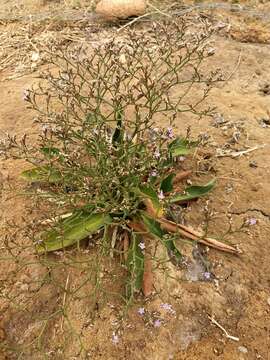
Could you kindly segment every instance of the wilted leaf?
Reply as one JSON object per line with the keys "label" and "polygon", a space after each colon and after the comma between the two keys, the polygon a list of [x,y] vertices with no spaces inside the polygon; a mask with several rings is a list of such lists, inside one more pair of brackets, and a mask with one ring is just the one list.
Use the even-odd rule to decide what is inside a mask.
{"label": "wilted leaf", "polygon": [[171,192],[173,189],[173,181],[176,175],[177,174],[174,173],[170,174],[161,182],[160,189],[165,193]]}
{"label": "wilted leaf", "polygon": [[135,292],[142,290],[142,286],[144,271],[144,255],[139,245],[141,237],[133,232],[131,242],[128,253],[127,266],[129,274],[128,275],[127,288],[126,286],[127,294],[128,299],[133,296]]}
{"label": "wilted leaf", "polygon": [[64,220],[59,222],[56,227],[41,234],[41,244],[37,245],[37,251],[40,253],[55,251],[69,246],[85,238],[92,233],[94,233],[106,224],[110,223],[111,219],[109,215],[101,214],[90,214],[85,212],[81,212],[71,216]]}
{"label": "wilted leaf", "polygon": [[33,182],[46,182],[55,183],[59,182],[64,179],[63,178],[59,170],[49,166],[40,166],[42,167],[38,167],[23,171],[21,175],[25,180]]}
{"label": "wilted leaf", "polygon": [[185,190],[185,194],[177,194],[173,196],[169,199],[170,203],[174,203],[182,201],[188,201],[193,199],[198,198],[205,195],[212,190],[215,184],[215,179],[214,179],[210,181],[210,182],[203,186],[198,186],[196,185],[187,187]]}

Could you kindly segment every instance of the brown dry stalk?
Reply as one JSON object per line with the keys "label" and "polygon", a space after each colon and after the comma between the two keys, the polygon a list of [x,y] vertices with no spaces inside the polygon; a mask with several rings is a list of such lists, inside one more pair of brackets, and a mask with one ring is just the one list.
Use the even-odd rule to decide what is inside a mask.
{"label": "brown dry stalk", "polygon": [[156,220],[161,224],[161,228],[162,228],[168,231],[178,233],[192,240],[210,247],[215,248],[222,251],[231,253],[235,254],[239,254],[240,252],[241,251],[231,246],[218,241],[212,238],[204,237],[205,236],[201,233],[181,224],[177,224],[166,219],[162,218],[157,218]]}
{"label": "brown dry stalk", "polygon": [[[185,226],[181,224],[177,224],[173,222],[163,218],[159,218],[155,217],[155,220],[159,222],[161,226],[161,228],[169,232],[178,233],[183,236],[191,240],[205,245],[216,249],[222,251],[234,254],[240,254],[241,252],[240,250],[209,237],[204,237],[203,233],[194,230],[193,228]],[[134,222],[129,222],[129,226],[134,230],[141,233],[146,233],[147,231],[143,224]],[[152,215],[151,213],[148,214]]]}
{"label": "brown dry stalk", "polygon": [[186,171],[179,172],[178,175],[177,173],[173,180],[173,184],[175,185],[179,183],[181,181],[185,179],[191,175],[192,173],[191,169]]}
{"label": "brown dry stalk", "polygon": [[123,255],[125,262],[127,261],[128,257],[129,241],[129,236],[127,231],[125,231],[123,237]]}
{"label": "brown dry stalk", "polygon": [[149,245],[150,245],[151,238],[147,236],[143,237],[145,245],[144,264],[143,284],[142,286],[143,292],[143,293],[146,297],[150,295],[153,291],[154,286],[153,288],[154,279],[152,267],[152,258],[150,249]]}

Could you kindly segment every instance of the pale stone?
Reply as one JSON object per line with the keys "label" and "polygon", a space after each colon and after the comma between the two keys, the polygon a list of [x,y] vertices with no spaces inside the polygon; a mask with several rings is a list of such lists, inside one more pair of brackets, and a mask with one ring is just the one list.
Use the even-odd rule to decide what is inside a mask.
{"label": "pale stone", "polygon": [[96,7],[96,13],[107,19],[113,19],[117,18],[119,19],[123,19],[127,18],[131,16],[139,16],[144,14],[146,9],[146,0],[135,0],[137,1],[131,0],[101,0]]}

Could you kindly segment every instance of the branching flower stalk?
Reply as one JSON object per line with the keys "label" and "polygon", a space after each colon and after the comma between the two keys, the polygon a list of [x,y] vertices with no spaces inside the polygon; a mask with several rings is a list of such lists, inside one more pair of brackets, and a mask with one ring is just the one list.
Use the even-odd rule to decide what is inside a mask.
{"label": "branching flower stalk", "polygon": [[[202,117],[211,113],[211,109],[201,107],[214,82],[221,79],[218,71],[203,75],[202,64],[213,52],[208,43],[213,30],[206,22],[199,31],[193,33],[185,21],[177,20],[178,22],[154,24],[152,28],[144,31],[127,31],[124,36],[90,48],[68,49],[57,51],[47,50],[52,69],[41,76],[42,81],[37,88],[25,90],[24,99],[38,114],[34,122],[42,128],[37,141],[33,146],[25,135],[21,141],[11,135],[1,147],[1,152],[8,157],[21,158],[31,164],[31,169],[23,171],[22,176],[31,183],[38,183],[37,187],[31,190],[31,196],[42,198],[44,206],[53,207],[57,216],[39,224],[34,244],[39,255],[69,247],[97,232],[101,232],[97,246],[111,254],[118,252],[127,269],[127,297],[132,298],[136,291],[143,289],[146,296],[153,292],[149,248],[151,241],[159,241],[164,245],[169,255],[180,262],[181,253],[175,242],[175,234],[221,250],[237,254],[237,249],[208,238],[190,228],[167,220],[166,213],[171,204],[186,202],[204,195],[212,189],[214,182],[201,186],[187,187],[184,192],[177,193],[176,186],[185,176],[177,159],[188,154],[197,144],[189,139],[174,136],[174,127],[181,119],[181,113],[189,113]],[[156,125],[162,116],[167,123],[167,128],[161,128]],[[167,235],[171,232],[176,233],[171,237]]]}

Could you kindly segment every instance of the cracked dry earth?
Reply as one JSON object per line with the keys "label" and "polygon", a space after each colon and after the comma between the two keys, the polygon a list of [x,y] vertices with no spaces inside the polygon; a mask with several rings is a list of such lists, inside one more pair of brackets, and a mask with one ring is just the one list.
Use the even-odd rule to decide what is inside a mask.
{"label": "cracked dry earth", "polygon": [[[209,60],[208,67],[221,67],[227,75],[234,71],[229,80],[215,87],[207,101],[216,107],[216,115],[210,119],[196,120],[185,117],[179,119],[179,133],[183,134],[190,124],[193,136],[200,136],[207,140],[207,145],[196,156],[197,171],[191,178],[192,182],[203,183],[213,177],[217,178],[218,182],[208,201],[203,199],[191,204],[185,214],[185,220],[195,228],[203,225],[206,211],[211,212],[208,232],[217,236],[227,232],[230,222],[235,231],[246,221],[250,224],[244,232],[235,232],[230,235],[231,242],[238,245],[243,253],[238,257],[210,250],[206,256],[211,266],[212,278],[208,281],[201,281],[198,267],[191,268],[189,276],[178,281],[179,275],[174,269],[174,278],[164,280],[160,274],[156,274],[156,283],[163,284],[160,295],[144,303],[141,299],[131,307],[128,317],[124,322],[118,319],[120,308],[119,301],[106,299],[94,308],[86,298],[78,299],[69,305],[69,317],[73,330],[78,334],[87,351],[80,354],[78,340],[70,330],[62,329],[62,317],[55,317],[45,329],[41,349],[31,345],[23,351],[21,358],[14,350],[16,346],[29,344],[38,336],[42,317],[54,312],[58,303],[62,301],[61,294],[54,286],[46,285],[37,293],[30,287],[31,279],[43,275],[38,265],[12,274],[15,264],[0,260],[0,287],[16,295],[16,289],[20,289],[19,301],[23,306],[17,309],[6,301],[6,297],[0,297],[0,359],[140,359],[161,360],[166,359],[219,360],[270,359],[270,276],[269,272],[270,246],[270,95],[266,90],[270,83],[270,44],[244,43],[221,36],[215,38],[216,55]],[[33,74],[1,83],[0,112],[0,131],[20,134],[33,132],[31,111],[27,110],[22,100],[22,91],[36,81]],[[8,197],[4,192],[1,199],[1,219],[19,219],[26,213],[24,199]],[[23,167],[22,161],[0,161],[0,179],[21,186],[18,176]],[[115,289],[121,289],[121,271],[111,264],[104,276],[113,278]],[[70,273],[71,284],[78,283],[79,273],[75,271]],[[226,337],[224,332],[210,318],[214,319],[231,335],[240,341]],[[255,150],[234,158],[231,154],[251,148]],[[66,275],[64,269],[58,278],[65,283]],[[140,307],[145,309],[145,316],[137,314]],[[171,304],[173,311],[164,308],[163,303]],[[29,301],[27,292],[32,291],[34,295]],[[152,323],[155,318],[161,319],[161,323]],[[185,166],[188,170],[190,163],[187,158]],[[4,253],[4,242],[0,246]],[[0,82],[4,77],[4,72],[0,77]],[[5,283],[8,274],[9,283]]]}

